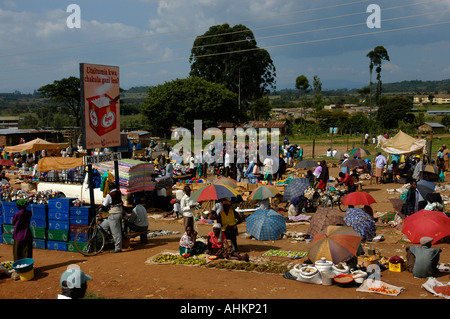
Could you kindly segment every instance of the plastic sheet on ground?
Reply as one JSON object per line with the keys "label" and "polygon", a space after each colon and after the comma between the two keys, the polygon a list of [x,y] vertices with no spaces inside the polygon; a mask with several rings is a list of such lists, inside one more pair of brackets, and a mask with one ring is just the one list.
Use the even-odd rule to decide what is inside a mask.
{"label": "plastic sheet on ground", "polygon": [[[392,285],[382,281],[378,280],[370,279],[366,279],[356,290],[356,291],[372,293],[376,293],[384,295],[393,296],[397,296],[406,288]],[[395,290],[398,292],[389,294],[381,292],[369,290],[369,288],[379,288],[383,286],[388,288],[387,289],[391,290]]]}
{"label": "plastic sheet on ground", "polygon": [[441,297],[448,299],[450,299],[450,295],[446,295],[441,293],[436,292],[434,289],[436,287],[450,286],[450,281],[446,283],[443,283],[439,281],[435,278],[433,277],[429,277],[425,283],[421,286],[423,288],[434,295],[434,296]]}

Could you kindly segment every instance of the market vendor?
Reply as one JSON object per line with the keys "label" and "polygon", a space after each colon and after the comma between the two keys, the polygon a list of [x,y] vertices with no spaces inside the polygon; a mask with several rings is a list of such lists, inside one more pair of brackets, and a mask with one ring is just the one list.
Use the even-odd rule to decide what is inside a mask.
{"label": "market vendor", "polygon": [[190,199],[191,191],[191,190],[190,186],[186,185],[184,188],[184,194],[182,198],[181,199],[180,204],[183,216],[184,222],[184,228],[185,228],[189,225],[194,228],[194,205]]}
{"label": "market vendor", "polygon": [[[133,200],[134,207],[131,213],[125,215],[125,230],[136,232],[147,232],[149,224],[146,208],[142,205],[140,197],[135,197]],[[147,233],[140,235],[140,243],[147,243]]]}
{"label": "market vendor", "polygon": [[433,238],[429,237],[422,237],[420,240],[420,246],[414,246],[406,248],[407,257],[408,271],[412,272],[415,278],[425,278],[434,276],[437,271],[437,267],[439,262],[440,254],[442,250],[438,249],[431,248],[432,244]]}
{"label": "market vendor", "polygon": [[123,206],[122,195],[119,189],[117,189],[115,183],[110,183],[109,187],[111,191],[106,196],[104,200],[102,205],[109,213],[108,218],[102,222],[102,226],[106,231],[110,231],[112,235],[114,242],[115,249],[110,252],[114,253],[121,252],[122,248],[122,222]]}
{"label": "market vendor", "polygon": [[13,241],[14,239],[13,248],[13,257],[15,261],[25,258],[32,258],[33,252],[33,237],[31,232],[30,222],[32,215],[32,211],[27,209],[29,202],[25,199],[19,199],[16,203],[17,207],[19,210],[13,215],[12,222],[14,226]]}
{"label": "market vendor", "polygon": [[232,249],[228,244],[227,239],[222,229],[222,225],[218,223],[213,225],[213,230],[208,234],[207,239],[207,254],[216,256],[219,258],[223,258],[248,261],[249,257],[247,253],[243,256],[242,256]]}
{"label": "market vendor", "polygon": [[189,254],[190,256],[204,253],[206,249],[206,248],[205,244],[201,242],[196,240],[197,238],[197,232],[189,225],[185,228],[185,232],[180,239],[179,245],[179,249],[180,255]]}
{"label": "market vendor", "polygon": [[228,239],[232,242],[232,247],[237,253],[238,249],[237,241],[238,229],[237,225],[243,222],[242,218],[232,207],[230,201],[226,200],[222,202],[223,209],[217,216],[217,222],[222,225],[222,230],[225,234]]}
{"label": "market vendor", "polygon": [[351,193],[356,191],[356,186],[354,182],[353,178],[350,174],[341,172],[339,172],[339,179],[336,178],[337,182],[337,184],[335,185],[339,186],[345,184],[347,187],[348,193]]}

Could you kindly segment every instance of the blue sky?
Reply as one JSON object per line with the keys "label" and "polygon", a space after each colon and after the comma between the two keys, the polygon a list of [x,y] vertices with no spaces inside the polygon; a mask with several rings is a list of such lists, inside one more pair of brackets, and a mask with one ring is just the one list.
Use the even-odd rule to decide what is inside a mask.
{"label": "blue sky", "polygon": [[[342,87],[361,87],[369,83],[369,60],[365,55],[377,45],[383,45],[388,51],[391,61],[383,63],[382,78],[384,83],[406,80],[440,80],[450,78],[450,65],[448,57],[450,50],[450,0],[396,0],[392,1],[370,0],[317,0],[313,1],[299,0],[138,0],[125,1],[111,0],[19,0],[0,0],[0,92],[20,91],[26,93],[59,79],[71,76],[79,76],[79,63],[94,63],[120,66],[121,87],[127,89],[134,86],[156,85],[188,76],[190,67],[188,59],[195,37],[204,33],[210,26],[225,23],[232,25],[241,23],[253,30],[258,46],[269,51],[277,70],[276,89],[293,88],[297,75],[305,74],[312,82],[313,75],[319,75],[324,89]],[[81,29],[67,28],[67,6],[73,3],[81,7]],[[381,29],[369,29],[366,22],[370,14],[365,11],[370,4],[377,4],[381,9]]]}

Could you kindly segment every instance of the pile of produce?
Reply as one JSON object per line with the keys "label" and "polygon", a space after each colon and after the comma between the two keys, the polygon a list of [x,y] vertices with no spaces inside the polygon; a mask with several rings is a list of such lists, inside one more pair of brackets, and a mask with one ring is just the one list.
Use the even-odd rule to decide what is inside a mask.
{"label": "pile of produce", "polygon": [[178,255],[172,254],[166,253],[168,254],[162,254],[158,256],[153,259],[153,262],[159,263],[178,264],[200,265],[204,265],[207,261],[204,259],[192,257],[185,257]]}
{"label": "pile of produce", "polygon": [[385,294],[397,294],[398,292],[398,291],[394,289],[390,290],[389,288],[385,286],[382,286],[378,288],[368,288],[369,291],[377,292]]}
{"label": "pile of produce", "polygon": [[270,249],[270,250],[263,254],[263,256],[276,256],[280,257],[297,258],[302,258],[307,256],[307,252],[290,251],[286,251],[274,249]]}
{"label": "pile of produce", "polygon": [[205,265],[205,267],[232,270],[236,270],[253,271],[271,273],[284,273],[290,269],[286,264],[280,263],[271,262],[263,263],[247,262],[226,260],[222,260],[217,262],[212,262]]}

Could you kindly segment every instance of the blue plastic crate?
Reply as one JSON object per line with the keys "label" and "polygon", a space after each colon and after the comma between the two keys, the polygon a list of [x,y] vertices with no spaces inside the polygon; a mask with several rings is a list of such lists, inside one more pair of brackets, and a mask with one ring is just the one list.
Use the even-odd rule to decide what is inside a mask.
{"label": "blue plastic crate", "polygon": [[3,214],[6,213],[12,214],[16,213],[19,209],[17,207],[16,202],[6,202],[2,201],[2,210]]}
{"label": "blue plastic crate", "polygon": [[31,204],[30,207],[32,214],[33,217],[39,219],[47,219],[48,207],[48,205],[40,204]]}
{"label": "blue plastic crate", "polygon": [[53,209],[66,212],[69,212],[69,209],[72,205],[73,207],[73,201],[77,198],[52,198],[54,199],[49,199],[48,204],[49,211]]}
{"label": "blue plastic crate", "polygon": [[14,214],[5,213],[4,215],[3,213],[3,224],[12,224],[12,221]]}
{"label": "blue plastic crate", "polygon": [[48,219],[50,220],[54,220],[69,221],[69,213],[67,212],[62,212],[49,210],[48,215]]}
{"label": "blue plastic crate", "polygon": [[88,218],[90,213],[90,206],[84,206],[82,207],[70,207],[69,211],[70,213],[70,217],[84,218]]}
{"label": "blue plastic crate", "polygon": [[[75,241],[75,236],[76,238],[77,233],[69,233],[70,239],[69,241]],[[78,241],[87,242],[87,240],[86,236],[81,236],[81,235],[78,237]]]}
{"label": "blue plastic crate", "polygon": [[52,241],[48,240],[46,244],[48,250],[54,250],[63,251],[67,251],[67,242],[56,241]]}
{"label": "blue plastic crate", "polygon": [[48,229],[55,230],[60,230],[69,231],[70,227],[69,225],[70,225],[68,221],[50,220],[49,219],[48,225]]}
{"label": "blue plastic crate", "polygon": [[33,239],[33,248],[40,249],[46,249],[46,241],[42,239]]}
{"label": "blue plastic crate", "polygon": [[87,218],[70,218],[70,225],[89,225],[89,219]]}
{"label": "blue plastic crate", "polygon": [[31,218],[30,222],[30,226],[34,227],[43,228],[47,228],[47,220],[41,219]]}

